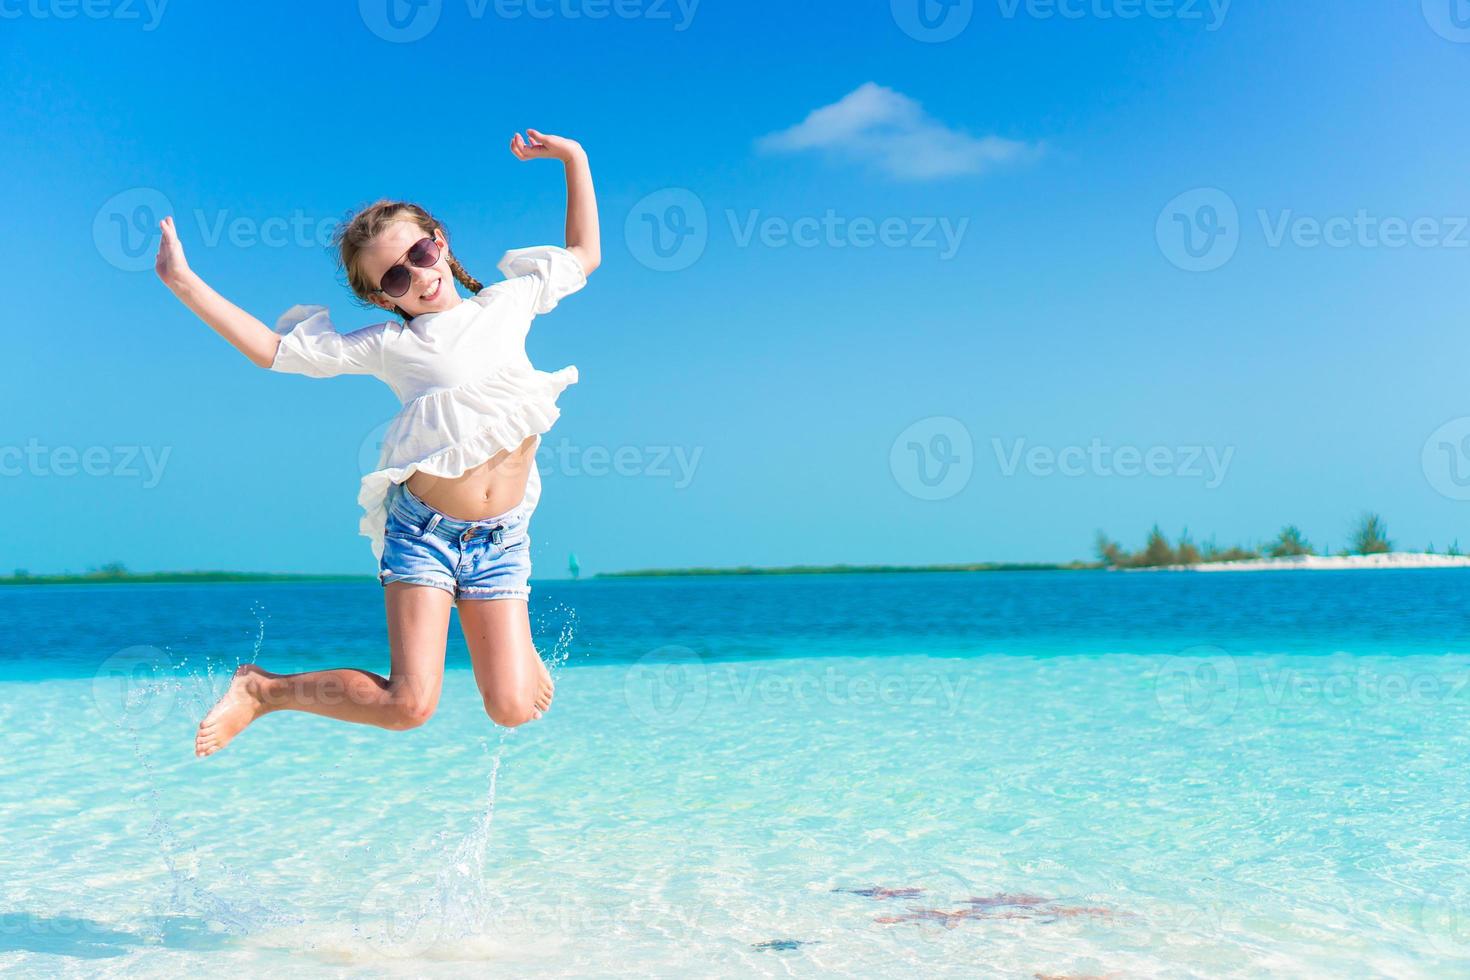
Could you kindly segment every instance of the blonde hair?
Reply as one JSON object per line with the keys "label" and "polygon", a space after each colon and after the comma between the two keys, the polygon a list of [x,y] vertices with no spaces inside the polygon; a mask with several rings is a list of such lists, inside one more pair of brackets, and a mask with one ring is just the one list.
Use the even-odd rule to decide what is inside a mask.
{"label": "blonde hair", "polygon": [[[366,279],[361,268],[361,253],[393,221],[407,221],[417,226],[427,235],[432,236],[436,228],[443,230],[447,245],[449,232],[427,210],[414,203],[381,199],[361,209],[338,227],[333,237],[333,243],[338,251],[338,258],[349,287],[358,298],[369,304],[378,287]],[[473,293],[478,293],[485,287],[467,272],[446,248],[447,261],[454,278]],[[407,322],[412,316],[394,304],[394,312]]]}

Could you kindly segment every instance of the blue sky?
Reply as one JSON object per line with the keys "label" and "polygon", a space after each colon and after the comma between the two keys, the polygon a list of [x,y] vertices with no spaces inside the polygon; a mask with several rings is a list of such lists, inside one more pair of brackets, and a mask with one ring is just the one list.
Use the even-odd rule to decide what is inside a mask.
{"label": "blue sky", "polygon": [[514,160],[507,139],[528,126],[582,140],[599,190],[606,259],[587,289],[532,325],[530,355],[546,371],[576,363],[581,373],[542,449],[543,497],[532,532],[538,576],[560,575],[572,550],[587,572],[652,566],[1067,559],[1088,556],[1096,529],[1137,544],[1152,523],[1227,543],[1258,541],[1293,521],[1317,544],[1340,547],[1363,509],[1380,511],[1400,546],[1470,542],[1470,389],[1466,382],[1470,11],[1435,4],[993,0],[918,9],[916,1],[805,4],[572,0],[240,5],[12,0],[0,5],[4,265],[11,270],[1,465],[10,519],[0,566],[46,573],[124,560],[131,568],[373,572],[355,501],[364,448],[398,403],[374,378],[304,379],[257,370],[173,299],[151,274],[152,247],[127,225],[166,206],[175,214],[192,266],[218,290],[269,323],[293,303],[326,303],[343,331],[377,321],[339,284],[322,229],[379,195],[419,200],[443,219],[467,268],[489,280],[503,250],[561,239],[563,183],[555,164]]}

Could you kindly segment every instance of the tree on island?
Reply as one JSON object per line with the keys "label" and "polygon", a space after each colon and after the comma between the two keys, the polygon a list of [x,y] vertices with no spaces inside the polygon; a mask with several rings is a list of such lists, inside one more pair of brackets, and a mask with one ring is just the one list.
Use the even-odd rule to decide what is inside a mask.
{"label": "tree on island", "polygon": [[1280,533],[1269,549],[1268,554],[1273,558],[1305,556],[1314,554],[1309,543],[1305,539],[1300,530],[1294,525],[1287,525]]}
{"label": "tree on island", "polygon": [[1126,564],[1129,556],[1121,547],[1119,543],[1108,538],[1105,533],[1099,530],[1096,535],[1095,550],[1099,562],[1105,567],[1120,567]]}
{"label": "tree on island", "polygon": [[[1229,562],[1262,558],[1262,551],[1271,558],[1285,558],[1332,553],[1330,549],[1317,552],[1295,524],[1283,527],[1273,541],[1260,550],[1236,546],[1221,550],[1211,538],[1197,548],[1186,529],[1180,533],[1177,547],[1171,546],[1158,524],[1153,524],[1142,551],[1128,552],[1101,530],[1097,531],[1095,548],[1101,567],[1122,569]],[[1354,526],[1348,546],[1340,555],[1368,555],[1391,553],[1394,543],[1388,538],[1386,524],[1380,515],[1366,511]],[[1460,557],[1461,551],[1457,539],[1446,551],[1447,555]],[[1428,554],[1435,552],[1431,544]]]}
{"label": "tree on island", "polygon": [[1144,552],[1138,558],[1138,564],[1145,566],[1155,566],[1176,564],[1176,554],[1156,523],[1151,530],[1146,543]]}
{"label": "tree on island", "polygon": [[1158,525],[1153,525],[1142,551],[1128,552],[1100,530],[1096,535],[1095,550],[1100,565],[1107,568],[1141,568],[1177,565],[1186,565],[1257,558],[1260,552],[1239,547],[1219,549],[1211,539],[1201,547],[1195,544],[1186,528],[1180,534],[1177,547],[1171,545]]}
{"label": "tree on island", "polygon": [[1202,555],[1199,549],[1192,541],[1186,528],[1181,533],[1178,545],[1174,552],[1174,561],[1178,564],[1188,565],[1197,564],[1202,561]]}
{"label": "tree on island", "polygon": [[1392,543],[1387,537],[1386,525],[1379,515],[1370,512],[1363,515],[1352,534],[1351,553],[1362,555],[1389,553],[1392,549]]}
{"label": "tree on island", "polygon": [[1206,543],[1202,562],[1211,563],[1255,559],[1260,557],[1259,551],[1236,546],[1220,550],[1212,538]]}

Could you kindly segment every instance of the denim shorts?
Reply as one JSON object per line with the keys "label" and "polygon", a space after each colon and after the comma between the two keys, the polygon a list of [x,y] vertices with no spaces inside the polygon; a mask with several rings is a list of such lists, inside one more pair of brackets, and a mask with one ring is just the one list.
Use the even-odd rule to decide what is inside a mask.
{"label": "denim shorts", "polygon": [[529,517],[525,501],[501,515],[477,521],[457,520],[431,508],[402,484],[394,484],[385,503],[388,511],[379,574],[380,585],[402,582],[432,586],[448,591],[457,599],[529,599],[531,574]]}

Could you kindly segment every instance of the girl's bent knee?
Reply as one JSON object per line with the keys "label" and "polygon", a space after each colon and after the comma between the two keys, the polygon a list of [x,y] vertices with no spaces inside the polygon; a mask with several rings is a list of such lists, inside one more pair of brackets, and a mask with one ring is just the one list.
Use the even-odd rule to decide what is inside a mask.
{"label": "girl's bent knee", "polygon": [[390,722],[388,726],[394,730],[407,730],[419,727],[426,723],[434,713],[437,706],[432,702],[419,700],[391,701],[389,713]]}
{"label": "girl's bent knee", "polygon": [[485,703],[486,712],[494,723],[503,727],[512,728],[519,726],[535,719],[536,715],[535,705],[528,699],[518,699],[486,698]]}

